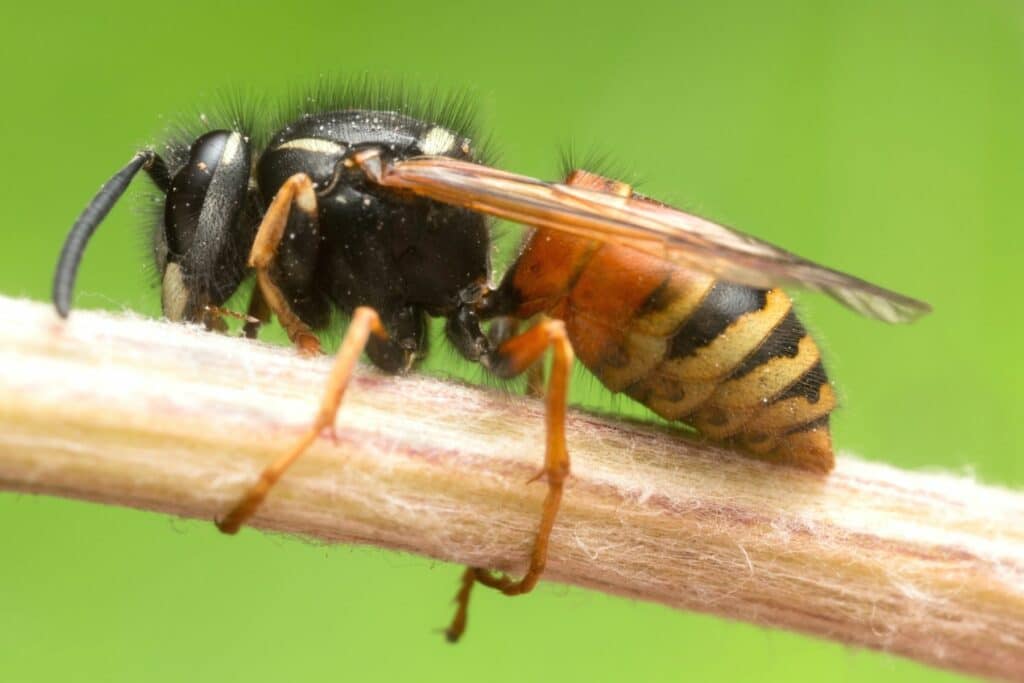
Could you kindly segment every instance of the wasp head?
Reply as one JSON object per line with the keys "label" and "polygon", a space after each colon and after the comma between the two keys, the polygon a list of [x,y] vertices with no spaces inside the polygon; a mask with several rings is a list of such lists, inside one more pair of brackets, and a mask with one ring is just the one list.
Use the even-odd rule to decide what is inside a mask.
{"label": "wasp head", "polygon": [[190,146],[188,160],[170,179],[167,190],[162,229],[156,236],[155,255],[162,280],[162,305],[164,316],[173,321],[202,321],[207,306],[219,306],[233,294],[245,275],[248,252],[254,236],[254,223],[247,214],[251,160],[249,141],[240,132],[216,129],[200,137]]}
{"label": "wasp head", "polygon": [[162,282],[163,313],[172,320],[202,321],[207,306],[219,306],[236,290],[244,277],[246,260],[255,233],[255,222],[245,211],[250,204],[251,151],[248,138],[236,131],[214,130],[201,136],[189,146],[187,161],[172,173],[158,155],[150,149],[135,154],[130,162],[107,181],[77,219],[65,241],[54,278],[53,297],[58,313],[65,318],[69,312],[73,287],[79,265],[89,239],[138,173],[143,169],[166,196],[164,216],[155,238],[155,258]]}

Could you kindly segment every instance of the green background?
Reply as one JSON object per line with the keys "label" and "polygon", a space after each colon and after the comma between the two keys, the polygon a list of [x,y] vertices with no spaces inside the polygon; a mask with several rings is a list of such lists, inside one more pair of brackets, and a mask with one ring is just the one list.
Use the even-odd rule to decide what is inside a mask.
{"label": "green background", "polygon": [[[3,68],[0,292],[45,300],[60,240],[88,198],[141,145],[156,141],[169,119],[209,103],[227,86],[281,94],[324,73],[371,74],[473,91],[507,168],[548,178],[558,173],[560,147],[604,153],[645,192],[777,242],[809,257],[931,301],[936,313],[912,326],[894,327],[860,318],[820,296],[799,296],[804,316],[819,334],[845,404],[833,423],[839,448],[906,467],[972,473],[985,482],[1024,486],[1021,338],[1021,195],[1024,190],[1024,6],[1017,2],[674,2],[561,4],[529,0],[501,3],[305,1],[230,7],[211,2],[54,5],[21,2],[3,10],[0,33]],[[483,593],[475,600],[471,632],[459,647],[449,647],[435,630],[448,621],[458,568],[372,549],[329,547],[249,531],[229,541],[207,524],[65,501],[2,494],[0,501],[0,680],[222,681],[227,680],[658,680],[933,680],[954,678],[909,662],[795,636],[550,584],[517,601]],[[89,248],[76,297],[77,306],[158,313],[158,294],[149,288],[140,217],[129,202],[115,210]]]}

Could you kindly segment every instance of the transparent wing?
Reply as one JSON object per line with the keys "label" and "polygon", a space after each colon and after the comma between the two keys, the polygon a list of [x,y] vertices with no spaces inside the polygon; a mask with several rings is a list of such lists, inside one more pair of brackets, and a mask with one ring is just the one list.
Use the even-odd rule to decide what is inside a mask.
{"label": "transparent wing", "polygon": [[860,314],[892,323],[909,322],[932,310],[923,302],[807,260],[771,244],[660,203],[638,196],[627,197],[597,190],[544,181],[446,157],[421,157],[400,161],[385,161],[372,149],[357,154],[354,160],[373,182],[528,225],[566,232],[586,238],[623,244],[664,258],[686,268],[703,271],[717,278],[754,287],[798,286],[824,292]]}

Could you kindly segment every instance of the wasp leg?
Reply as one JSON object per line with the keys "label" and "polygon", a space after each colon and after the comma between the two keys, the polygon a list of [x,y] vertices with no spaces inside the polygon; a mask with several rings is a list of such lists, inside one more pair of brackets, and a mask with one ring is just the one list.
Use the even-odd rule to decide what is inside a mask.
{"label": "wasp leg", "polygon": [[274,281],[270,273],[270,269],[285,231],[290,211],[293,205],[305,214],[306,218],[314,224],[317,220],[317,201],[312,180],[304,173],[299,173],[288,178],[278,191],[267,210],[258,230],[249,258],[249,266],[256,270],[257,285],[268,308],[275,314],[291,340],[302,352],[317,355],[321,349],[319,341],[310,328],[295,314],[282,291]]}
{"label": "wasp leg", "polygon": [[565,421],[569,379],[574,354],[563,323],[557,320],[547,320],[539,323],[527,331],[504,342],[488,358],[488,365],[497,375],[514,376],[526,371],[538,361],[549,347],[553,350],[553,361],[546,394],[546,448],[544,468],[531,481],[546,477],[548,490],[543,506],[541,519],[526,573],[519,580],[481,568],[468,567],[463,576],[462,586],[456,598],[457,606],[455,617],[446,632],[449,642],[456,642],[465,630],[469,598],[473,585],[478,582],[510,596],[527,593],[534,588],[545,568],[550,535],[560,504],[565,480],[569,473],[570,463],[565,441]]}
{"label": "wasp leg", "polygon": [[528,369],[527,373],[527,378],[526,395],[535,398],[540,398],[544,396],[544,387],[545,375],[543,363],[537,362]]}
{"label": "wasp leg", "polygon": [[[496,348],[506,341],[514,337],[518,332],[518,320],[511,316],[499,316],[492,321],[487,336],[492,346]],[[545,376],[543,363],[539,360],[532,364],[526,372],[527,383],[525,395],[535,398],[540,398],[544,396],[544,384]]]}
{"label": "wasp leg", "polygon": [[388,336],[376,311],[368,307],[360,307],[355,310],[349,327],[338,351],[318,413],[313,423],[292,448],[265,468],[260,475],[258,482],[252,486],[241,500],[217,525],[221,532],[234,534],[256,510],[274,485],[286,471],[318,437],[322,431],[333,427],[340,404],[356,363],[366,346],[371,333],[384,340]]}
{"label": "wasp leg", "polygon": [[209,331],[223,334],[228,332],[228,327],[225,317],[232,317],[236,314],[229,310],[214,306],[206,306],[202,315],[202,321],[205,328]]}
{"label": "wasp leg", "polygon": [[[208,330],[221,333],[227,333],[229,329],[225,318],[231,318],[245,322],[247,326],[252,324],[261,325],[263,321],[253,317],[250,313],[240,313],[220,306],[206,305],[203,311],[203,321]],[[252,306],[252,302],[250,302],[250,309]]]}
{"label": "wasp leg", "polygon": [[243,327],[244,337],[251,339],[256,339],[261,326],[269,321],[271,311],[263,295],[261,286],[257,283],[251,294],[247,312],[248,319]]}

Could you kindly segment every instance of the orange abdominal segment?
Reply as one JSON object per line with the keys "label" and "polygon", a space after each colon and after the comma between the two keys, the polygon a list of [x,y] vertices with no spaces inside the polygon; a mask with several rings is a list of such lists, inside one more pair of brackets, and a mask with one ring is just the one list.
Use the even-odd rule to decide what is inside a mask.
{"label": "orange abdominal segment", "polygon": [[[821,471],[829,471],[834,463],[828,420],[837,400],[823,368],[818,347],[794,313],[790,298],[779,289],[761,290],[719,281],[627,246],[595,242],[540,228],[531,235],[513,273],[520,304],[516,317],[527,318],[542,313],[563,320],[576,355],[611,391],[626,393],[666,419],[686,422],[710,439],[731,445],[755,457]],[[627,185],[603,185],[600,176],[574,173],[573,178],[588,187],[627,191]]]}
{"label": "orange abdominal segment", "polygon": [[594,251],[600,246],[598,242],[577,238],[570,235],[549,231],[537,231],[530,238],[526,249],[517,261],[514,277],[514,284],[522,302],[518,316],[524,319],[552,310],[562,299]]}

